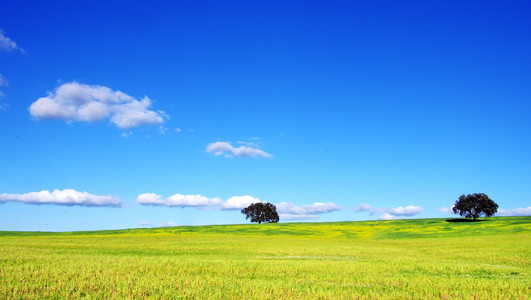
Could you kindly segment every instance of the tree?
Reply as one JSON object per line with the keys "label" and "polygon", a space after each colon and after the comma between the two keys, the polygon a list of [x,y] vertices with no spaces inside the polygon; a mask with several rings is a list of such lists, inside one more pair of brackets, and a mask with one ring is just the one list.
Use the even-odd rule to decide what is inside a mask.
{"label": "tree", "polygon": [[482,215],[489,217],[493,215],[497,212],[498,205],[485,194],[481,193],[473,193],[475,194],[461,195],[456,202],[453,208],[454,213],[467,218],[473,218],[474,221]]}
{"label": "tree", "polygon": [[251,222],[255,222],[262,223],[262,222],[269,223],[277,223],[279,220],[279,216],[276,210],[276,206],[270,203],[265,203],[257,202],[259,203],[254,203],[245,208],[241,210],[242,214],[245,214],[247,219],[251,218]]}

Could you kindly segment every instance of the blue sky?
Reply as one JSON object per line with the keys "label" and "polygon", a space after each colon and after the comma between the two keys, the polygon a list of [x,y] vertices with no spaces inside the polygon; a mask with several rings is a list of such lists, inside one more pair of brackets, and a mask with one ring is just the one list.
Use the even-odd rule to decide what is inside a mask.
{"label": "blue sky", "polygon": [[256,200],[277,204],[282,222],[307,221],[311,222],[452,216],[448,211],[460,194],[485,193],[500,205],[499,215],[531,215],[531,117],[531,6],[528,1],[384,1],[376,3],[369,1],[178,1],[90,1],[8,1],[0,8],[0,230],[87,230],[180,225],[247,223],[239,209]]}

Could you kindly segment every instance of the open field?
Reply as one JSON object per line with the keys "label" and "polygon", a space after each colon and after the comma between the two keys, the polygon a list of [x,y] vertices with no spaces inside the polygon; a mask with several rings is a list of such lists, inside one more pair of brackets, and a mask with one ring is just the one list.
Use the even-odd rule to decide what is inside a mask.
{"label": "open field", "polygon": [[531,294],[531,217],[496,217],[477,223],[451,222],[441,219],[326,223],[257,224],[143,229],[91,232],[51,233],[0,232],[0,298],[195,298],[244,298],[248,299],[309,298],[315,299],[348,298],[405,298],[424,299],[428,298],[529,299]]}

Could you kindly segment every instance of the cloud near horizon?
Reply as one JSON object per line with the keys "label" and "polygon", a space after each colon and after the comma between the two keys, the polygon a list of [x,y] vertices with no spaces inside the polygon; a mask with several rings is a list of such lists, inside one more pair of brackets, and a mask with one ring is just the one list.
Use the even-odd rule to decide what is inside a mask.
{"label": "cloud near horizon", "polygon": [[317,202],[310,205],[304,205],[298,206],[292,203],[282,202],[276,205],[281,220],[294,220],[313,219],[318,218],[320,214],[329,213],[329,212],[338,211],[342,209],[342,207],[332,202],[323,203]]}
{"label": "cloud near horizon", "polygon": [[152,104],[150,99],[145,95],[140,101],[120,91],[116,91],[104,86],[82,84],[74,81],[63,84],[56,88],[54,92],[48,94],[48,96],[37,99],[29,108],[30,115],[39,120],[54,119],[63,120],[69,122],[77,121],[80,122],[96,122],[108,119],[117,127],[123,129],[151,125],[157,125],[162,123],[165,113],[161,111],[157,112],[149,109]]}
{"label": "cloud near horizon", "polygon": [[423,207],[410,205],[405,207],[400,206],[396,208],[376,208],[368,204],[363,203],[359,205],[355,210],[355,212],[368,212],[370,215],[379,214],[379,220],[386,220],[397,219],[401,217],[410,217],[421,213],[424,211]]}
{"label": "cloud near horizon", "polygon": [[243,196],[234,196],[224,201],[220,198],[215,197],[211,198],[200,195],[191,195],[175,194],[169,197],[165,198],[160,195],[152,193],[145,193],[137,196],[136,202],[143,205],[163,206],[174,207],[192,207],[200,209],[211,208],[215,208],[223,210],[239,210],[244,208],[253,203],[262,202],[260,199],[247,195]]}
{"label": "cloud near horizon", "polygon": [[228,142],[216,142],[206,145],[206,152],[212,153],[216,156],[233,157],[237,157],[242,158],[246,157],[259,158],[272,158],[272,155],[262,150],[248,146],[243,145],[238,147],[234,147]]}
{"label": "cloud near horizon", "polygon": [[[240,210],[247,207],[252,203],[265,202],[257,198],[248,195],[240,196],[234,196],[226,200],[217,197],[211,198],[199,195],[187,195],[177,194],[164,198],[160,195],[152,193],[145,193],[137,196],[136,202],[143,205],[163,206],[172,207],[191,207],[199,209]],[[293,220],[312,219],[316,218],[321,214],[337,211],[343,208],[332,202],[298,206],[292,203],[282,202],[276,205],[281,220]]]}
{"label": "cloud near horizon", "polygon": [[443,207],[435,209],[435,211],[437,211],[441,213],[453,213],[453,206],[451,207]]}
{"label": "cloud near horizon", "polygon": [[525,208],[503,209],[498,209],[498,211],[496,214],[496,215],[501,216],[531,216],[531,207],[527,207]]}
{"label": "cloud near horizon", "polygon": [[4,193],[0,194],[0,203],[5,202],[19,202],[27,204],[41,205],[44,204],[51,204],[73,206],[88,206],[92,207],[97,206],[112,206],[114,207],[122,205],[122,201],[120,198],[106,195],[94,195],[87,192],[81,192],[71,189],[58,190],[56,189],[52,192],[45,190],[38,192],[33,192],[21,194],[14,194]]}

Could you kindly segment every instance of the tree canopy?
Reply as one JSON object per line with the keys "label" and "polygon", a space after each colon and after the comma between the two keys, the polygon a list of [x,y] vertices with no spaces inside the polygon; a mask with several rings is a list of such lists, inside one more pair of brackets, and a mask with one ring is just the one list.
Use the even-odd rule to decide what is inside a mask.
{"label": "tree canopy", "polygon": [[482,215],[489,217],[493,215],[497,212],[498,205],[485,194],[481,193],[473,193],[475,194],[461,195],[456,202],[453,208],[453,212],[467,218],[473,218],[474,221]]}
{"label": "tree canopy", "polygon": [[266,203],[258,202],[259,203],[254,203],[245,208],[241,210],[242,214],[246,214],[246,219],[251,219],[251,222],[266,223],[277,223],[279,220],[279,216],[276,210],[276,206],[270,203]]}

